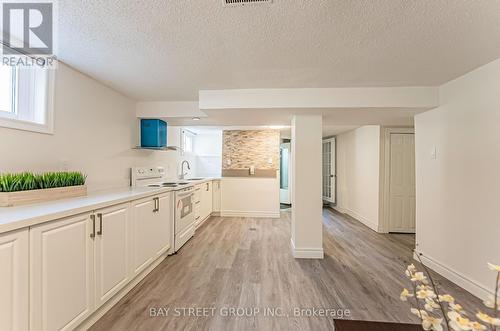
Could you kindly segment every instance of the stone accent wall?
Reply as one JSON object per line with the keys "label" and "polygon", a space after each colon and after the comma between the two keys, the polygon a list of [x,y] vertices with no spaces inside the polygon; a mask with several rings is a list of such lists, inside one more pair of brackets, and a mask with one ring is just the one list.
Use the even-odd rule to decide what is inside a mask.
{"label": "stone accent wall", "polygon": [[[279,152],[280,134],[278,130],[227,130],[223,132],[223,143],[222,170],[235,170],[248,169],[253,165],[256,171],[256,175],[261,170],[279,170]],[[231,164],[226,163],[228,159],[231,160]],[[268,162],[272,159],[272,165]]]}

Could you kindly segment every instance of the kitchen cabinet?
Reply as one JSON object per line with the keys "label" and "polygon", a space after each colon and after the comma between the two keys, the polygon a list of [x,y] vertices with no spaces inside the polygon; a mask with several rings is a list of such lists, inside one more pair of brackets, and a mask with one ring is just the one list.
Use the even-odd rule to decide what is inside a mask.
{"label": "kitchen cabinet", "polygon": [[166,254],[171,245],[173,217],[173,192],[167,192],[162,194],[115,205],[50,221],[19,230],[0,234],[0,330],[42,330],[73,330],[84,326],[99,308],[107,309],[105,303],[118,295],[124,295],[123,290],[140,273]]}
{"label": "kitchen cabinet", "polygon": [[137,274],[144,270],[153,261],[170,247],[170,242],[172,227],[172,193],[168,193],[157,197],[152,197],[139,200],[133,203],[132,207],[131,232],[132,241],[131,256],[132,260],[133,274]]}
{"label": "kitchen cabinet", "polygon": [[14,330],[27,331],[29,327],[29,250],[28,228],[16,231],[10,232],[0,235],[0,330]]}
{"label": "kitchen cabinet", "polygon": [[158,201],[157,211],[155,217],[155,236],[153,237],[155,242],[155,251],[156,257],[163,254],[170,248],[171,244],[171,237],[174,214],[173,205],[173,193],[168,193],[163,195],[159,196]]}
{"label": "kitchen cabinet", "polygon": [[213,183],[212,190],[213,194],[212,195],[213,207],[212,209],[214,214],[220,215],[221,205],[221,181],[216,179]]}
{"label": "kitchen cabinet", "polygon": [[94,252],[95,280],[95,303],[97,309],[127,284],[130,279],[131,274],[129,266],[129,257],[130,253],[129,242],[129,234],[130,204],[127,203],[99,210],[92,217],[96,223],[96,230]]}
{"label": "kitchen cabinet", "polygon": [[203,184],[199,184],[195,186],[195,191],[193,196],[194,204],[194,210],[195,222],[194,224],[196,228],[199,226],[202,220],[201,216],[202,212],[201,200],[202,198],[202,192]]}
{"label": "kitchen cabinet", "polygon": [[201,223],[211,215],[213,206],[213,202],[212,181],[209,181],[202,184],[201,195],[201,209],[200,213]]}
{"label": "kitchen cabinet", "polygon": [[33,227],[30,230],[30,330],[69,330],[73,329],[89,316],[94,309],[93,264],[93,250],[94,240],[90,235],[95,233],[91,219],[91,213],[86,213]]}

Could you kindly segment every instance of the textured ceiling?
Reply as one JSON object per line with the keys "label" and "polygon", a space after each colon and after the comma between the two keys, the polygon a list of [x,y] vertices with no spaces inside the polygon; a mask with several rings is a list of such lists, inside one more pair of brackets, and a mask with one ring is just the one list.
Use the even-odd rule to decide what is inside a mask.
{"label": "textured ceiling", "polygon": [[61,0],[59,4],[59,57],[62,61],[137,100],[197,100],[199,89],[306,87],[407,86],[438,85],[499,57],[500,53],[500,0],[422,0],[418,1],[400,0],[276,0],[271,4],[223,7],[221,0],[89,0],[85,1]]}

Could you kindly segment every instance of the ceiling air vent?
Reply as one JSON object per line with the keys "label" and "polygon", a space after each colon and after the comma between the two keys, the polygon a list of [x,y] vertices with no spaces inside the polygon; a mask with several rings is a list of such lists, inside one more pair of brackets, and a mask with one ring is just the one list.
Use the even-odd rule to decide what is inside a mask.
{"label": "ceiling air vent", "polygon": [[222,0],[224,6],[243,6],[247,4],[257,4],[272,3],[272,0]]}

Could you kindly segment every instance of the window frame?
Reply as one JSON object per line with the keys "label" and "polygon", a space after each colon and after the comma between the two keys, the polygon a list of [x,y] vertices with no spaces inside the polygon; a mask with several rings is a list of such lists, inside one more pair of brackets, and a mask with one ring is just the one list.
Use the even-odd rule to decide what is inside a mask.
{"label": "window frame", "polygon": [[55,83],[55,69],[47,68],[46,75],[47,75],[46,79],[47,87],[46,85],[45,106],[45,123],[42,124],[17,118],[19,115],[19,76],[20,78],[19,70],[16,70],[16,85],[14,89],[14,95],[13,99],[15,104],[14,112],[0,111],[0,127],[3,128],[19,130],[47,134],[54,134],[54,105]]}
{"label": "window frame", "polygon": [[[184,128],[182,128],[181,131],[181,148],[183,156],[185,154],[191,155],[189,154],[194,154],[194,139],[196,135],[196,133]],[[186,138],[188,138],[189,137],[191,141],[191,150],[186,150]]]}
{"label": "window frame", "polygon": [[[53,69],[48,69],[47,76],[47,91],[45,109],[45,124],[41,124],[34,122],[16,119],[12,113],[2,111],[4,116],[0,116],[0,127],[20,130],[48,134],[54,134],[54,86],[55,74]],[[17,90],[15,100],[17,106],[18,103],[18,92]],[[18,109],[16,109],[16,117],[17,115]]]}
{"label": "window frame", "polygon": [[9,91],[11,107],[11,111],[8,111],[0,109],[0,118],[13,119],[15,119],[17,115],[18,100],[17,95],[18,83],[17,85],[18,79],[18,69],[14,70],[13,71],[11,67],[12,72],[11,73],[11,78],[10,76],[11,81],[10,86],[11,86],[11,90]]}

